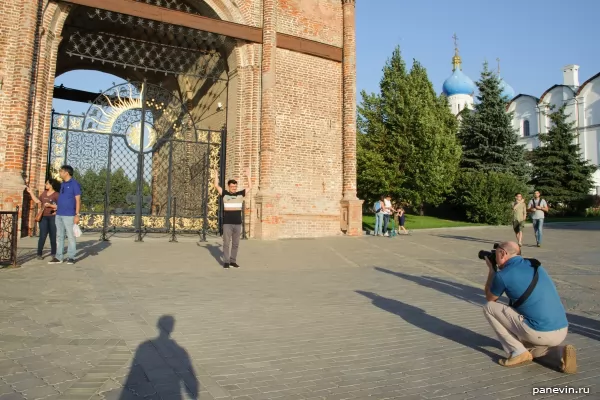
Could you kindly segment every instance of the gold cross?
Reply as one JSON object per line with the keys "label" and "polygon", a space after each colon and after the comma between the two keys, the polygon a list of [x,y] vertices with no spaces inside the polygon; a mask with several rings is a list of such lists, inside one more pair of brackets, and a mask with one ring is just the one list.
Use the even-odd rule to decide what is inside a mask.
{"label": "gold cross", "polygon": [[454,40],[455,49],[456,48],[459,46],[457,44],[458,38],[455,32],[454,35],[452,37]]}

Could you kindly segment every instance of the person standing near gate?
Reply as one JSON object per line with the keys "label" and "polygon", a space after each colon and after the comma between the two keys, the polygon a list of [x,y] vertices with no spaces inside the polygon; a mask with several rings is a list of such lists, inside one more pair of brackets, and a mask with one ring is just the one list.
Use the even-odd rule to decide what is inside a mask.
{"label": "person standing near gate", "polygon": [[41,207],[40,213],[36,216],[36,220],[39,224],[39,229],[40,229],[38,242],[37,257],[38,260],[42,260],[43,249],[48,235],[50,237],[51,255],[52,259],[55,259],[57,249],[56,234],[55,216],[59,194],[56,190],[58,187],[58,183],[55,179],[49,178],[45,183],[45,189],[40,195],[38,199],[27,185],[26,189],[33,201]]}
{"label": "person standing near gate", "polygon": [[219,179],[217,171],[213,171],[214,179],[213,184],[223,201],[224,210],[223,215],[223,268],[228,269],[231,267],[237,268],[241,267],[237,263],[237,256],[240,238],[242,231],[242,209],[245,196],[251,188],[250,172],[248,168],[244,170],[247,182],[247,188],[238,192],[238,182],[232,179],[227,182],[227,191],[219,186]]}
{"label": "person standing near gate", "polygon": [[79,223],[79,215],[81,203],[81,189],[80,185],[73,177],[74,172],[72,167],[68,165],[64,165],[59,169],[59,174],[62,180],[59,196],[56,215],[57,241],[57,248],[56,257],[51,260],[48,264],[57,264],[63,262],[65,232],[68,239],[67,264],[75,264],[76,246],[76,240],[73,228],[74,225]]}

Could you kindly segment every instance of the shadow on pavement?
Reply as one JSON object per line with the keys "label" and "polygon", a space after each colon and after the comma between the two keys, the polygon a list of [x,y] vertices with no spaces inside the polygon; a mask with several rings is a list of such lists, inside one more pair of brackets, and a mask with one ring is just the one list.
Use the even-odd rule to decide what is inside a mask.
{"label": "shadow on pavement", "polygon": [[175,318],[169,315],[163,315],[158,321],[159,336],[140,344],[137,349],[128,375],[118,400],[130,400],[144,398],[167,398],[171,400],[184,400],[183,391],[192,399],[199,399],[199,383],[187,351],[170,337],[175,325]]}
{"label": "shadow on pavement", "polygon": [[488,337],[477,333],[463,327],[452,324],[436,317],[428,314],[423,310],[419,308],[394,299],[383,297],[371,292],[357,290],[356,292],[372,300],[373,305],[398,316],[414,326],[426,331],[453,341],[463,346],[471,348],[489,356],[493,360],[497,361],[501,356],[483,347],[490,347],[499,348],[499,342]]}
{"label": "shadow on pavement", "polygon": [[222,252],[221,247],[220,245],[212,244],[208,244],[204,245],[199,242],[196,244],[200,247],[206,248],[214,259],[220,264],[222,263]]}
{"label": "shadow on pavement", "polygon": [[[376,267],[375,270],[397,276],[398,277],[438,291],[475,305],[483,306],[487,302],[482,289],[467,285],[435,277],[425,276],[415,276],[389,270],[384,268]],[[569,321],[569,332],[578,334],[596,340],[600,340],[600,321],[574,314],[567,313],[567,318]]]}
{"label": "shadow on pavement", "polygon": [[441,238],[460,240],[476,242],[493,244],[497,242],[499,242],[487,239],[483,239],[474,237],[457,235],[441,234],[436,234],[432,236],[442,237]]}

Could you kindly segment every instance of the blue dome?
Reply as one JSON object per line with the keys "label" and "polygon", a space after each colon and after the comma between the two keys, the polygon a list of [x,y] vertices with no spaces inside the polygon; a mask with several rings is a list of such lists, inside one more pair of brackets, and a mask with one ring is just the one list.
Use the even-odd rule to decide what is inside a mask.
{"label": "blue dome", "polygon": [[500,89],[502,90],[501,95],[509,100],[511,100],[515,97],[515,93],[514,89],[501,78],[500,79]]}
{"label": "blue dome", "polygon": [[476,86],[472,80],[459,69],[457,68],[449,78],[447,78],[443,85],[443,93],[447,96],[457,95],[461,94],[470,95],[474,93]]}

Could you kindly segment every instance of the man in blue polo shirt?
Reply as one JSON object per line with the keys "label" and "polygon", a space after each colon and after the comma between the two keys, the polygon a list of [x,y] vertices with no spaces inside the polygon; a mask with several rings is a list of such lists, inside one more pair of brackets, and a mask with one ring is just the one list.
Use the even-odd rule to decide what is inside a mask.
{"label": "man in blue polo shirt", "polygon": [[568,325],[566,313],[554,283],[541,264],[538,268],[538,282],[528,298],[516,308],[497,302],[498,298],[504,294],[514,303],[524,294],[532,281],[535,270],[531,261],[521,257],[518,244],[514,242],[506,242],[500,244],[496,251],[498,271],[495,272],[490,261],[486,257],[489,273],[485,288],[487,303],[483,309],[486,318],[496,333],[509,358],[498,361],[504,367],[513,367],[531,362],[535,358],[544,358],[547,364],[555,366],[564,373],[573,373],[577,371],[575,347],[571,345],[561,346],[567,335]]}
{"label": "man in blue polo shirt", "polygon": [[[74,264],[76,252],[76,240],[73,229],[74,225],[79,223],[79,216],[81,201],[81,189],[80,185],[73,177],[74,170],[70,165],[65,165],[60,168],[59,172],[62,182],[58,200],[55,221],[57,232],[57,247],[56,256],[48,264],[57,264],[65,261],[69,264]],[[63,260],[65,232],[68,239],[67,259]]]}

